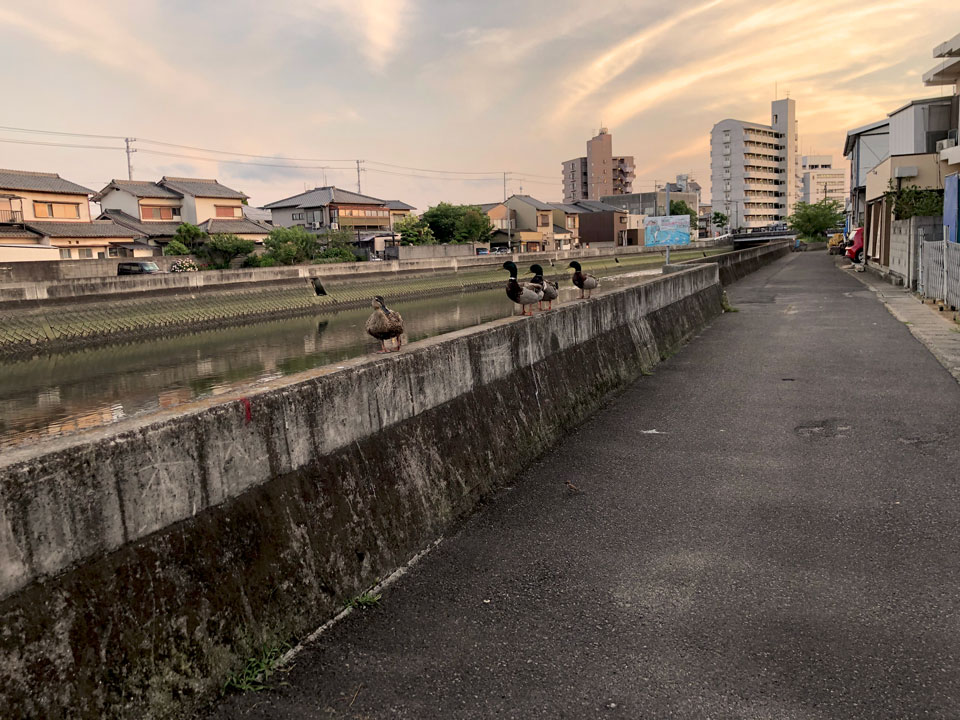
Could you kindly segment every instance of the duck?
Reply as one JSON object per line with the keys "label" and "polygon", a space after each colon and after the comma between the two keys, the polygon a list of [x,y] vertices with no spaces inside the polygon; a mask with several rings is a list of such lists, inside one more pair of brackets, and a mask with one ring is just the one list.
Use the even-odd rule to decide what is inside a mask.
{"label": "duck", "polygon": [[396,346],[394,351],[399,351],[401,347],[401,336],[404,331],[403,319],[399,313],[388,308],[382,296],[375,296],[370,304],[376,309],[367,319],[365,327],[368,334],[381,341],[381,353],[388,352],[385,347],[384,342],[389,339],[396,339]]}
{"label": "duck", "polygon": [[542,301],[548,301],[548,310],[552,310],[552,301],[558,298],[558,284],[543,279],[543,269],[538,263],[530,266],[530,272],[534,274],[532,283],[540,285],[543,289],[543,295],[541,303],[538,307],[542,310]]}
{"label": "duck", "polygon": [[533,283],[520,283],[517,279],[517,267],[515,263],[511,261],[503,262],[502,268],[510,272],[510,277],[506,286],[506,294],[513,302],[520,305],[522,310],[522,315],[533,315],[532,311],[528,313],[527,306],[540,302],[543,297],[543,286]]}
{"label": "duck", "polygon": [[[573,284],[581,290],[580,299],[584,299],[584,291],[589,293],[600,285],[599,280],[595,277],[582,271],[580,263],[576,261],[571,261],[567,267],[575,269],[575,271],[572,277]],[[590,298],[589,294],[585,297]]]}

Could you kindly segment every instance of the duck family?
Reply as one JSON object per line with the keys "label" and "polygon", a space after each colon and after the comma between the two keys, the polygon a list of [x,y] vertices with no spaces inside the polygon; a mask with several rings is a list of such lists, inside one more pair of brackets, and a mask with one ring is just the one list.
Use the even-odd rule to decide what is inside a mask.
{"label": "duck family", "polygon": [[[552,302],[559,298],[559,285],[555,282],[545,279],[543,268],[538,264],[531,264],[529,271],[533,277],[528,281],[521,282],[518,277],[518,268],[514,262],[508,261],[501,266],[510,274],[505,290],[510,300],[521,306],[523,315],[532,316],[532,305],[536,303],[540,310],[544,310],[542,302],[548,302],[547,310],[552,310]],[[365,328],[369,335],[380,341],[380,353],[397,352],[401,349],[404,324],[402,316],[387,306],[383,297],[378,295],[373,298],[371,304],[374,309],[366,321]],[[599,286],[599,280],[594,276],[584,272],[579,262],[571,261],[568,266],[574,270],[572,281],[575,286],[580,289],[580,299],[589,299],[591,291]],[[389,351],[386,345],[386,341],[394,341]]]}
{"label": "duck family", "polygon": [[[521,305],[522,315],[532,315],[532,309],[528,310],[535,302],[542,311],[542,301],[548,301],[548,310],[552,310],[552,302],[559,298],[559,288],[558,284],[545,279],[543,275],[543,268],[538,264],[531,265],[529,272],[533,274],[533,278],[526,282],[519,281],[516,263],[507,260],[502,267],[509,272],[510,276],[505,289],[508,297],[515,303]],[[574,269],[572,280],[574,285],[580,289],[580,299],[589,299],[591,291],[600,285],[599,280],[594,276],[584,272],[579,262],[571,261],[568,267]]]}

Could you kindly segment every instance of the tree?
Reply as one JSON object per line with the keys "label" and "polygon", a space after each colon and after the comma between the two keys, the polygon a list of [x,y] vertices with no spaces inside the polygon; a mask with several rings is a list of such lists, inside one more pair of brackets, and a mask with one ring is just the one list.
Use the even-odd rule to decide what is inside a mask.
{"label": "tree", "polygon": [[355,262],[357,258],[354,249],[355,232],[349,229],[341,228],[337,230],[330,230],[322,234],[319,239],[324,248],[317,256],[317,260],[336,262]]}
{"label": "tree", "polygon": [[394,231],[400,235],[401,242],[412,245],[423,245],[436,244],[436,239],[430,226],[423,219],[412,216],[408,216],[395,222],[394,227]]}
{"label": "tree", "polygon": [[455,236],[455,242],[464,243],[481,243],[489,241],[494,230],[492,223],[488,215],[477,206],[468,206],[459,220]]}
{"label": "tree", "polygon": [[182,223],[177,229],[172,239],[178,242],[184,246],[192,253],[197,253],[203,245],[209,238],[208,234],[197,226],[189,223]]}
{"label": "tree", "polygon": [[845,216],[843,207],[839,201],[825,198],[816,203],[810,204],[801,201],[795,205],[793,214],[787,218],[787,225],[802,236],[810,238],[825,238],[827,230],[844,225]]}
{"label": "tree", "polygon": [[943,191],[932,189],[923,189],[916,185],[898,188],[894,184],[893,180],[889,180],[887,197],[892,200],[894,219],[901,220],[908,219],[915,216],[942,216],[944,199]]}
{"label": "tree", "polygon": [[264,245],[267,249],[267,254],[279,264],[289,265],[311,261],[319,254],[321,250],[317,236],[309,233],[302,227],[275,227],[264,241]]}
{"label": "tree", "polygon": [[342,249],[352,250],[353,245],[356,238],[355,232],[346,228],[342,228],[335,230],[328,230],[319,237],[319,242],[327,248]]}
{"label": "tree", "polygon": [[190,255],[190,251],[188,247],[178,240],[172,240],[163,248],[163,255],[168,256]]}
{"label": "tree", "polygon": [[690,207],[684,200],[675,201],[671,200],[670,205],[670,215],[681,215],[685,214],[690,216],[691,220],[691,227],[695,229],[698,227],[698,212]]}
{"label": "tree", "polygon": [[455,240],[459,223],[466,209],[464,206],[457,206],[442,202],[435,206],[430,208],[422,214],[422,219],[430,228],[438,243],[449,243]]}
{"label": "tree", "polygon": [[729,222],[729,217],[725,214],[719,211],[714,211],[712,217],[712,221],[713,225],[719,228],[722,228],[727,226]]}
{"label": "tree", "polygon": [[253,241],[240,238],[232,234],[214,234],[204,246],[203,251],[214,266],[226,268],[234,258],[243,255],[248,255],[253,252],[255,245]]}
{"label": "tree", "polygon": [[267,249],[267,254],[280,264],[287,265],[308,262],[313,259],[320,253],[321,249],[317,236],[309,233],[303,227],[275,227],[264,241],[264,245]]}

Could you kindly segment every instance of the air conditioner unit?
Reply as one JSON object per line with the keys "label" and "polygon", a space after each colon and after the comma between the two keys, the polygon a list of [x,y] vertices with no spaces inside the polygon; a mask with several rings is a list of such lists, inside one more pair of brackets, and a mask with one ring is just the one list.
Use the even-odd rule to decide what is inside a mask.
{"label": "air conditioner unit", "polygon": [[950,138],[946,139],[940,140],[936,142],[936,152],[941,152],[947,149],[952,148],[957,146],[957,140],[954,138]]}
{"label": "air conditioner unit", "polygon": [[335,222],[331,222],[329,227],[333,230],[338,230],[339,228],[339,223]]}

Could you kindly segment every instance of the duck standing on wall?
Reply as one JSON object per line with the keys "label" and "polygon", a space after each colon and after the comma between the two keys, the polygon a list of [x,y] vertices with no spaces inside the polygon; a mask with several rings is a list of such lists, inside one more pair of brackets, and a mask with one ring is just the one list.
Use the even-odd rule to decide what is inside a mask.
{"label": "duck standing on wall", "polygon": [[[599,280],[595,277],[582,271],[580,263],[576,261],[571,261],[568,267],[573,268],[575,271],[572,277],[573,284],[581,290],[580,299],[584,299],[584,291],[590,292],[599,286]],[[590,298],[589,294],[585,297]]]}
{"label": "duck standing on wall", "polygon": [[543,295],[539,308],[542,309],[542,301],[548,301],[548,310],[552,309],[552,301],[558,299],[558,284],[543,279],[543,269],[539,264],[535,264],[530,267],[530,272],[534,274],[532,280],[532,284],[539,284],[543,289]]}
{"label": "duck standing on wall", "polygon": [[365,326],[367,333],[381,342],[381,352],[387,352],[383,341],[396,338],[396,346],[395,351],[399,351],[401,346],[401,336],[404,331],[403,319],[399,313],[388,308],[385,304],[384,298],[376,295],[371,303],[375,310],[368,318]]}
{"label": "duck standing on wall", "polygon": [[527,308],[528,306],[541,301],[543,297],[543,286],[532,283],[520,283],[517,279],[517,265],[511,261],[507,261],[501,266],[511,274],[506,286],[506,294],[513,302],[520,305],[522,310],[522,315],[533,315],[532,311],[528,313]]}

